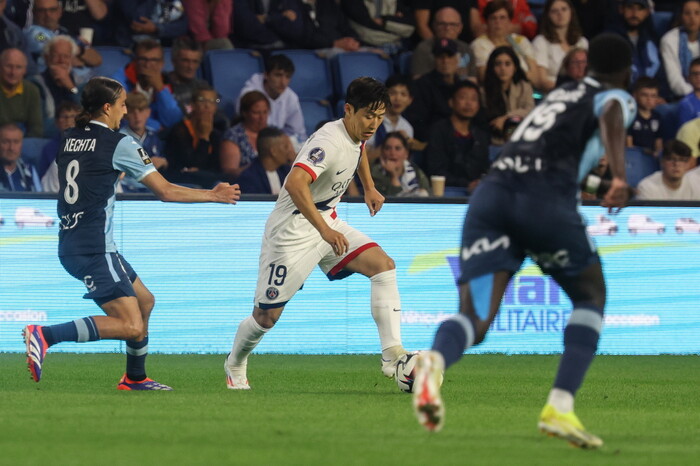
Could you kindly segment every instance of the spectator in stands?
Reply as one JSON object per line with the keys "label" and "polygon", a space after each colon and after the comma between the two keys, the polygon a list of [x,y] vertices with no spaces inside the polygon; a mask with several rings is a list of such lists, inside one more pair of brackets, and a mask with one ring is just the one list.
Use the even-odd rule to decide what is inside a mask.
{"label": "spectator in stands", "polygon": [[700,186],[685,176],[690,167],[691,149],[684,143],[677,140],[669,140],[664,145],[663,152],[660,160],[661,170],[641,180],[637,187],[637,199],[644,200],[700,200]]}
{"label": "spectator in stands", "polygon": [[305,124],[298,95],[288,86],[295,71],[294,63],[284,54],[269,55],[265,60],[265,73],[254,73],[246,82],[243,87],[236,103],[236,111],[239,112],[241,99],[247,93],[254,90],[263,93],[267,98],[270,104],[270,110],[267,125],[279,128],[292,138],[295,146],[306,140],[306,133]]}
{"label": "spectator in stands", "polygon": [[433,37],[422,40],[415,48],[411,57],[411,74],[417,78],[431,71],[435,68],[435,63],[432,51],[436,41],[443,39],[449,39],[455,41],[460,58],[459,69],[458,71],[461,76],[465,76],[469,74],[468,67],[471,61],[471,50],[468,43],[459,39],[460,34],[463,29],[463,25],[459,12],[455,9],[451,7],[445,7],[438,10],[433,17],[432,25]]}
{"label": "spectator in stands", "polygon": [[237,181],[243,193],[250,194],[269,194],[278,195],[286,177],[290,173],[292,163],[297,155],[289,137],[280,129],[269,125],[258,133],[257,146],[258,155],[240,175]]}
{"label": "spectator in stands", "polygon": [[[435,31],[429,26],[435,22],[435,16],[440,9],[449,7],[457,11],[460,16],[460,22],[462,25],[458,38],[461,41],[469,43],[485,31],[478,8],[474,0],[413,0],[414,13],[416,32],[419,39],[423,40],[436,38]],[[449,36],[449,39],[457,40]]]}
{"label": "spectator in stands", "polygon": [[654,157],[658,157],[663,147],[663,142],[661,129],[663,124],[660,114],[654,110],[658,102],[659,94],[659,86],[657,81],[653,78],[641,77],[634,83],[632,92],[637,104],[637,113],[635,119],[629,128],[626,143],[627,147],[637,147],[642,149],[644,153]]}
{"label": "spectator in stands", "polygon": [[134,51],[134,60],[123,69],[118,71],[113,78],[120,82],[127,92],[135,91],[143,93],[147,98],[152,111],[150,125],[155,128],[169,128],[182,120],[183,114],[172,92],[172,88],[163,72],[163,58],[164,54],[162,46],[156,40],[146,39],[136,44]]}
{"label": "spectator in stands", "polygon": [[170,46],[173,40],[187,33],[188,29],[188,23],[182,2],[178,0],[117,0],[119,10],[122,18],[118,22],[115,29],[115,40],[119,45],[127,47],[148,39],[159,41],[164,46]]}
{"label": "spectator in stands", "polygon": [[575,47],[569,50],[562,61],[562,64],[558,74],[555,88],[567,82],[575,81],[579,81],[586,76],[587,68],[587,50],[582,48]]}
{"label": "spectator in stands", "polygon": [[480,92],[478,86],[470,81],[463,81],[456,84],[449,102],[452,112],[450,116],[435,123],[430,130],[430,138],[426,151],[427,164],[429,176],[438,175],[446,177],[446,186],[464,188],[466,193],[473,192],[482,177],[489,168],[489,149],[490,137],[487,131],[474,123],[474,119],[480,109]]}
{"label": "spectator in stands", "polygon": [[457,72],[459,61],[458,47],[455,41],[447,39],[441,39],[434,44],[433,51],[435,62],[435,69],[415,81],[413,86],[414,98],[412,103],[406,110],[404,115],[414,128],[416,140],[427,143],[428,138],[429,126],[437,120],[448,117],[452,112],[449,102],[453,86],[461,80]]}
{"label": "spectator in stands", "polygon": [[92,28],[92,33],[95,37],[95,41],[101,43],[105,42],[106,38],[106,29],[104,23],[109,12],[108,4],[112,4],[112,0],[61,0],[63,13],[60,21],[61,25],[67,29],[69,34],[74,37],[81,35],[81,29]]}
{"label": "spectator in stands", "polygon": [[231,39],[235,47],[241,48],[264,49],[277,49],[285,47],[285,43],[269,23],[270,17],[270,12],[272,1],[250,0],[235,0],[233,3],[233,32]]}
{"label": "spectator in stands", "polygon": [[678,122],[679,126],[695,118],[700,117],[700,56],[691,61],[688,80],[693,90],[679,102],[678,113]]}
{"label": "spectator in stands", "polygon": [[475,39],[471,46],[479,82],[483,82],[486,64],[491,53],[498,46],[512,46],[520,59],[520,63],[530,82],[539,82],[539,70],[532,45],[526,37],[518,34],[511,33],[511,20],[513,16],[513,10],[509,0],[493,0],[484,7],[483,14],[486,24],[486,33]]}
{"label": "spectator in stands", "polygon": [[189,24],[189,31],[192,36],[200,45],[204,50],[223,49],[230,49],[234,47],[228,37],[231,32],[231,20],[233,8],[233,0],[183,0],[185,11]]}
{"label": "spectator in stands", "polygon": [[[44,71],[46,65],[42,56],[47,42],[57,35],[70,35],[69,30],[60,24],[63,14],[63,10],[58,0],[34,0],[33,12],[34,16],[33,24],[24,31],[32,57],[37,63],[39,72]],[[92,48],[78,36],[72,35],[79,47],[79,51],[73,59],[72,65],[76,68],[87,68],[79,74],[86,74],[85,81],[89,79],[90,67],[99,66],[102,62],[102,58],[97,50]]]}
{"label": "spectator in stands", "polygon": [[533,84],[541,91],[548,92],[555,87],[558,73],[561,67],[562,62],[567,52],[575,47],[588,49],[588,41],[583,35],[574,9],[571,0],[546,0],[540,27],[540,34],[536,36],[533,42],[533,47],[535,51],[535,56],[539,69],[539,82]]}
{"label": "spectator in stands", "polygon": [[256,148],[258,133],[267,126],[270,110],[270,104],[267,98],[261,91],[250,91],[243,96],[240,101],[240,116],[242,120],[224,133],[221,148],[221,166],[224,173],[234,178],[238,176],[258,155]]}
{"label": "spectator in stands", "polygon": [[0,126],[0,164],[2,168],[0,171],[0,190],[4,190],[16,192],[41,192],[41,187],[40,180],[34,166],[21,160],[21,154],[23,135],[21,128],[13,123],[7,123]]}
{"label": "spectator in stands", "polygon": [[495,49],[491,54],[487,63],[486,72],[484,80],[484,94],[487,119],[491,128],[491,143],[495,145],[501,145],[505,142],[504,125],[507,120],[514,116],[525,117],[535,106],[532,86],[528,81],[520,65],[518,58],[513,49],[508,46],[502,46]]}
{"label": "spectator in stands", "polygon": [[[535,37],[538,31],[538,27],[537,20],[532,13],[526,0],[509,0],[513,10],[513,14],[511,20],[511,33],[519,34],[524,36],[531,40]],[[482,14],[486,6],[491,0],[477,0],[477,3],[480,14]]]}
{"label": "spectator in stands", "polygon": [[167,74],[167,79],[171,86],[173,94],[178,103],[181,110],[185,115],[189,113],[191,109],[191,105],[192,95],[195,90],[208,83],[204,80],[197,78],[197,71],[199,70],[203,57],[203,53],[199,44],[187,36],[183,36],[175,40],[173,44],[171,56],[173,66],[173,70]]}
{"label": "spectator in stands", "polygon": [[43,133],[43,125],[40,94],[36,86],[24,78],[26,72],[27,60],[23,52],[15,48],[10,48],[0,52],[0,126],[9,123],[17,123],[23,127],[27,137],[41,137]]}
{"label": "spectator in stands", "polygon": [[700,118],[696,118],[689,121],[680,127],[676,135],[676,139],[682,141],[691,148],[692,155],[691,166],[697,165],[697,161],[700,156]]}
{"label": "spectator in stands", "polygon": [[169,164],[163,175],[171,182],[211,188],[224,179],[220,166],[219,158],[221,139],[221,134],[214,126],[214,116],[219,100],[216,91],[210,87],[197,89],[193,95],[193,109],[189,116],[177,124],[170,130],[166,140],[165,153]]}
{"label": "spectator in stands", "polygon": [[132,92],[127,95],[126,102],[127,113],[124,118],[125,124],[121,127],[120,132],[129,135],[142,147],[146,150],[155,168],[161,171],[167,169],[168,163],[163,150],[163,143],[158,134],[157,130],[148,126],[148,123],[151,112],[147,99],[142,93],[136,92]]}
{"label": "spectator in stands", "polygon": [[49,137],[53,136],[54,120],[57,114],[57,106],[66,101],[80,103],[79,91],[86,82],[79,80],[72,68],[72,59],[78,54],[78,48],[73,39],[66,35],[56,35],[45,44],[44,60],[47,66],[41,74],[35,76],[31,79],[39,89],[43,105],[44,136]]}
{"label": "spectator in stands", "polygon": [[379,47],[386,53],[392,55],[408,49],[410,45],[408,40],[415,31],[414,18],[408,0],[394,0],[378,2],[371,0],[340,0],[341,8],[348,18],[350,25],[355,31],[363,44],[375,47]]}
{"label": "spectator in stands", "polygon": [[285,42],[288,48],[315,49],[324,49],[320,52],[329,57],[338,53],[358,51],[362,48],[358,36],[352,28],[336,0],[286,0],[280,3],[279,11],[269,15],[268,24]]}
{"label": "spectator in stands", "polygon": [[80,105],[71,101],[64,101],[58,105],[54,122],[55,130],[51,132],[54,134],[43,148],[36,166],[37,172],[41,180],[43,191],[50,192],[58,192],[58,178],[56,168],[53,169],[53,175],[49,178],[56,183],[49,182],[49,189],[44,180],[45,176],[54,162],[58,152],[63,131],[75,126],[75,120],[82,109]]}
{"label": "spectator in stands", "polygon": [[689,81],[690,65],[693,58],[700,56],[700,0],[684,0],[681,11],[680,26],[671,29],[661,38],[661,54],[670,89],[675,96],[679,97],[687,95],[694,91]]}
{"label": "spectator in stands", "polygon": [[[0,52],[9,48],[16,48],[22,50],[27,57],[30,57],[30,54],[27,42],[22,29],[9,18],[8,18],[5,12],[7,0],[0,0]],[[36,73],[36,64],[32,61],[28,66],[29,75],[32,75]]]}
{"label": "spectator in stands", "polygon": [[610,18],[618,7],[618,1],[602,0],[571,0],[582,28],[584,36],[589,40],[603,31]]}
{"label": "spectator in stands", "polygon": [[650,5],[648,0],[624,0],[619,14],[608,28],[609,31],[620,35],[628,40],[633,51],[632,82],[643,76],[656,77],[661,68],[661,58],[659,54],[657,35],[652,22]]}
{"label": "spectator in stands", "polygon": [[424,197],[430,195],[430,183],[424,172],[416,165],[409,161],[409,148],[407,139],[401,132],[389,132],[381,145],[380,157],[371,164],[371,173],[377,190],[384,196],[407,196]]}
{"label": "spectator in stands", "polygon": [[413,139],[414,132],[413,127],[409,121],[401,115],[411,104],[413,100],[412,89],[412,81],[407,76],[397,75],[393,75],[388,78],[385,84],[387,88],[390,99],[390,105],[386,110],[382,124],[371,138],[365,144],[366,153],[370,162],[376,160],[380,154],[380,148],[389,133],[397,132],[401,133],[408,143],[409,150],[424,150],[425,144]]}

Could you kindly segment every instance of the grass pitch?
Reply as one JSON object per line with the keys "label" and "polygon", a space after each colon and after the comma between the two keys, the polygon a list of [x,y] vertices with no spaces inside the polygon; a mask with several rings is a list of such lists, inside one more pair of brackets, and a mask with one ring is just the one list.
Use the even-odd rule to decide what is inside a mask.
{"label": "grass pitch", "polygon": [[253,389],[249,393],[226,390],[222,366],[224,355],[150,355],[148,363],[150,377],[174,387],[174,392],[118,392],[115,386],[123,371],[124,355],[48,353],[43,380],[38,385],[29,378],[22,354],[0,354],[0,465],[231,465],[429,465],[454,464],[477,465],[696,465],[700,454],[700,358],[696,356],[658,356],[646,357],[598,356],[577,399],[577,413],[588,429],[602,437],[606,444],[600,451],[581,451],[563,441],[543,436],[536,429],[537,418],[556,370],[558,356],[469,355],[447,372],[443,392],[447,409],[445,429],[436,435],[424,431],[413,417],[410,396],[399,392],[394,382],[380,376],[379,356],[307,356],[251,355],[249,375]]}

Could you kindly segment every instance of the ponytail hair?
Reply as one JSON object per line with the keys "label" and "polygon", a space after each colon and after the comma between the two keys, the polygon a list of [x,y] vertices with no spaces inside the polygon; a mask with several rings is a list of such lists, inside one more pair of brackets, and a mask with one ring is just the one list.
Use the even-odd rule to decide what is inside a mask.
{"label": "ponytail hair", "polygon": [[118,81],[105,77],[92,77],[83,89],[81,97],[82,112],[76,118],[76,127],[84,127],[91,120],[103,114],[103,108],[104,104],[115,104],[123,89],[122,85]]}

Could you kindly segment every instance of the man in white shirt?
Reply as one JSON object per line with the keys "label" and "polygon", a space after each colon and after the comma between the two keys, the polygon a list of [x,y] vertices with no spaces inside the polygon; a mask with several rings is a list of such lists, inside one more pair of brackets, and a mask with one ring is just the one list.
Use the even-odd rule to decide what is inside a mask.
{"label": "man in white shirt", "polygon": [[304,120],[298,95],[288,86],[295,71],[294,63],[285,55],[279,54],[269,56],[265,63],[265,72],[253,74],[246,82],[236,102],[236,112],[239,113],[241,97],[247,93],[254,90],[262,92],[268,99],[271,105],[268,121],[268,125],[280,128],[296,142],[302,142],[307,138]]}
{"label": "man in white shirt", "polygon": [[670,140],[665,143],[663,152],[660,160],[661,170],[641,180],[637,187],[637,199],[642,200],[700,200],[700,188],[697,177],[686,176],[690,166],[691,150],[686,144],[678,140]]}

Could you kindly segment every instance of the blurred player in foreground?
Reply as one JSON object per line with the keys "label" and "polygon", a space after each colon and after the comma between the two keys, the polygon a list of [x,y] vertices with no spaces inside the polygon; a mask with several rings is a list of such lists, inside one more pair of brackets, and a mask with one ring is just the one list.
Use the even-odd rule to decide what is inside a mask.
{"label": "blurred player in foreground", "polygon": [[105,339],[125,340],[127,356],[126,372],[116,387],[120,390],[171,390],[171,388],[146,377],[145,364],[148,348],[148,321],[155,302],[154,298],[129,264],[118,252],[113,237],[113,214],[116,188],[122,171],[145,185],[161,200],[167,202],[211,202],[235,204],[241,195],[237,185],[220,184],[210,190],[191,189],[169,183],[156,170],[144,149],[130,136],[118,132],[121,119],[126,113],[126,92],[116,80],[100,77],[91,79],[82,91],[81,103],[84,110],[76,119],[76,126],[64,133],[56,160],[59,174],[58,216],[61,222],[59,230],[59,258],[66,271],[85,284],[88,291],[83,298],[94,300],[107,316],[92,316],[61,324],[48,326],[27,325],[23,333],[27,350],[27,360],[29,371],[36,382],[40,382],[46,350],[51,346],[64,341],[83,342]]}
{"label": "blurred player in foreground", "polygon": [[400,336],[400,303],[394,262],[374,241],[338,218],[335,208],[357,171],[364,188],[366,203],[372,217],[381,209],[385,198],[375,189],[363,143],[373,135],[382,122],[389,99],[385,86],[375,79],[363,77],[350,82],[345,99],[344,118],[326,124],[309,138],[299,152],[266,224],[261,250],[258,279],[253,314],[239,324],[232,349],[224,365],[228,389],[250,389],[247,377],[247,360],[250,353],[279,319],[285,306],[302,286],[314,267],[318,265],[330,280],[343,279],[356,271],[370,278],[371,284],[371,312],[378,328],[382,352],[382,371],[386,377],[393,377],[398,360],[405,355]]}
{"label": "blurred player in foreground", "polygon": [[611,209],[624,207],[628,199],[624,162],[625,130],[635,118],[635,100],[626,91],[630,74],[631,50],[627,42],[615,35],[603,34],[591,41],[589,52],[589,75],[581,81],[567,84],[555,90],[523,120],[472,197],[464,225],[461,251],[460,312],[442,323],[436,333],[432,350],[418,354],[413,404],[420,423],[430,430],[441,430],[444,420],[444,407],[440,394],[442,372],[460,359],[466,349],[482,342],[497,313],[508,282],[528,256],[557,281],[573,303],[573,310],[564,331],[564,350],[556,377],[538,424],[541,431],[585,448],[597,448],[603,444],[601,439],[586,431],[574,412],[574,397],[582,382],[596,351],[603,320],[606,289],[599,257],[578,211],[578,188],[580,180],[597,164],[604,150],[608,158],[614,179],[601,204]]}

